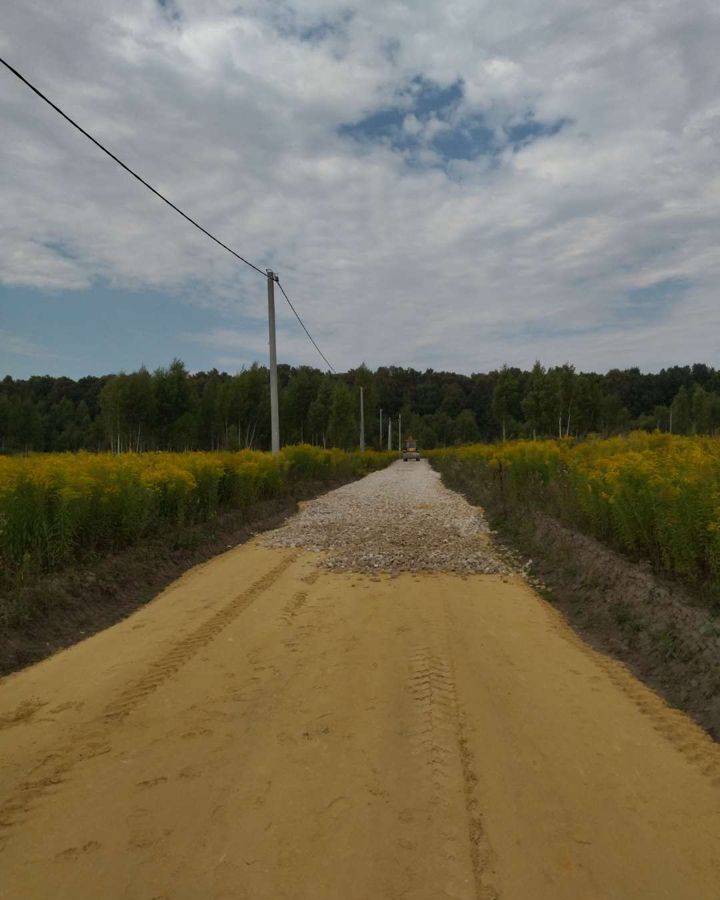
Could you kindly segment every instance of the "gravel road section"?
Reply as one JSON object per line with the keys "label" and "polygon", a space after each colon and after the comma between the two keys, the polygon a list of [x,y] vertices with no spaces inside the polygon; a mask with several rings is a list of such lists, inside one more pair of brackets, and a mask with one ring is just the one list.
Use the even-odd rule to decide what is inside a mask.
{"label": "gravel road section", "polygon": [[274,547],[300,547],[311,550],[329,552],[323,564],[330,569],[366,572],[389,572],[428,571],[460,573],[513,574],[513,567],[493,547],[487,523],[479,509],[472,506],[460,495],[444,487],[439,476],[426,461],[405,463],[399,460],[387,468],[311,501],[282,527],[264,535],[261,540],[264,545]]}

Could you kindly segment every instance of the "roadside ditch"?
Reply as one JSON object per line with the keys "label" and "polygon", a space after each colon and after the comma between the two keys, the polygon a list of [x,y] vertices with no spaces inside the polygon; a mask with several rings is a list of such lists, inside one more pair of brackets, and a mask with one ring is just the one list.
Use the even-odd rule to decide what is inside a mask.
{"label": "roadside ditch", "polygon": [[561,610],[574,629],[591,645],[621,661],[676,708],[686,711],[716,739],[720,741],[720,619],[684,586],[660,577],[650,566],[630,560],[587,535],[572,530],[541,511],[500,497],[492,485],[460,463],[432,460],[446,486],[462,494],[473,504],[482,507],[501,547],[525,560],[529,582],[550,602]]}

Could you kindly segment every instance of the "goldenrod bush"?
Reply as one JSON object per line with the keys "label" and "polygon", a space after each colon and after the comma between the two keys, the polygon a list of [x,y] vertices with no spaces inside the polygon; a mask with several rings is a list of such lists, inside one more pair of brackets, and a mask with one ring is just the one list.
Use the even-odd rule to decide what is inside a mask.
{"label": "goldenrod bush", "polygon": [[479,475],[486,480],[501,503],[539,508],[637,557],[649,560],[656,568],[681,577],[715,596],[720,595],[720,439],[701,437],[680,437],[667,434],[639,432],[606,440],[517,441],[491,445],[475,445],[434,452],[437,468],[452,467]]}
{"label": "goldenrod bush", "polygon": [[277,457],[259,451],[126,454],[40,454],[27,457],[0,457],[0,562],[6,577],[20,578],[57,568],[70,562],[127,546],[160,529],[211,520],[219,511],[242,508],[260,500],[281,496],[290,491],[293,485],[306,481],[329,482],[359,476],[389,464],[396,455],[370,451],[362,454],[302,445],[284,448]]}

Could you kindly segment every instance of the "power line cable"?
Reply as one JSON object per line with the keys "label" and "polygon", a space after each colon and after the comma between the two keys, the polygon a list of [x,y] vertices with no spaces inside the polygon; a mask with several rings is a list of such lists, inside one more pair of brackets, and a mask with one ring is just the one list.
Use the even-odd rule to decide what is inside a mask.
{"label": "power line cable", "polygon": [[[182,210],[120,159],[51,100],[1,56],[0,62],[4,66],[71,125],[128,173],[186,220],[221,247],[265,278],[269,274],[245,258],[227,245]],[[307,336],[330,370],[337,375],[336,371],[322,352],[305,325],[277,277],[276,282],[291,309]]]}
{"label": "power line cable", "polygon": [[337,375],[337,372],[320,349],[297,312],[286,292],[279,280],[277,282],[278,286],[289,306],[309,339],[315,348],[327,365],[331,372]]}
{"label": "power line cable", "polygon": [[264,271],[242,256],[227,245],[183,211],[120,159],[67,114],[4,59],[0,56],[0,62],[11,72],[69,123],[126,171],[181,216],[193,225],[208,237],[242,262],[263,276],[267,277]]}

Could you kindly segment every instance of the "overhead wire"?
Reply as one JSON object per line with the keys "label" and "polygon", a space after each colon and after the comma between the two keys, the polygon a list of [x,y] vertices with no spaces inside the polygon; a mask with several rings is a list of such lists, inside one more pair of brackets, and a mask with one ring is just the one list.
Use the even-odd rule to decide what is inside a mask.
{"label": "overhead wire", "polygon": [[294,307],[283,286],[277,278],[278,286],[289,306],[309,339],[315,348],[327,365],[331,372],[337,375],[337,372],[320,349]]}
{"label": "overhead wire", "polygon": [[0,62],[63,118],[120,166],[176,212],[216,243],[242,262],[266,278],[266,273],[260,268],[242,256],[227,245],[187,214],[118,157],[59,107],[4,59],[0,56]]}
{"label": "overhead wire", "polygon": [[[8,62],[0,56],[0,63],[21,81],[71,125],[122,168],[182,217],[208,237],[236,258],[266,278],[271,276],[268,272],[263,270],[234,250],[197,222],[153,186],[66,113]],[[336,374],[336,371],[322,352],[302,320],[280,282],[276,277],[276,282],[289,306],[311,342],[331,371]]]}

